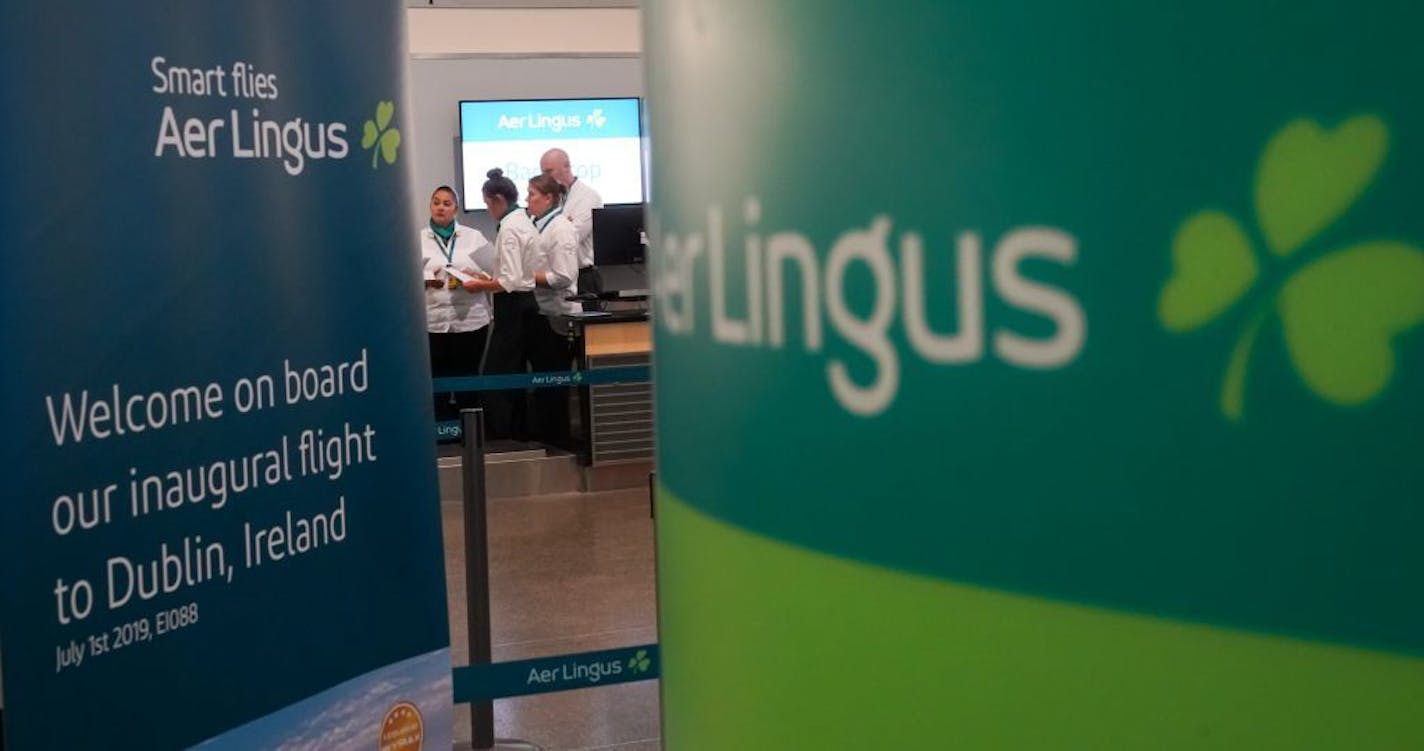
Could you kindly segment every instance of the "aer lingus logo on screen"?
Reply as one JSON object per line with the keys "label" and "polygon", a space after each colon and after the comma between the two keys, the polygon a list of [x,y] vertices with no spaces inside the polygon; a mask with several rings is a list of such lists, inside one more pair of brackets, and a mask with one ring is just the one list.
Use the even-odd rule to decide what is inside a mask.
{"label": "aer lingus logo on screen", "polygon": [[366,120],[363,127],[362,150],[372,150],[371,164],[373,169],[378,168],[377,156],[382,157],[387,164],[394,164],[397,159],[401,136],[399,129],[390,127],[394,114],[394,104],[390,101],[380,101],[377,106],[374,120]]}
{"label": "aer lingus logo on screen", "polygon": [[1304,264],[1291,267],[1284,283],[1272,289],[1257,289],[1262,259],[1287,262],[1344,215],[1373,183],[1389,152],[1389,130],[1381,118],[1366,113],[1349,119],[1330,130],[1309,118],[1291,121],[1271,137],[1258,161],[1255,177],[1256,221],[1266,254],[1260,253],[1252,236],[1233,215],[1217,210],[1202,210],[1183,221],[1172,240],[1173,271],[1158,300],[1158,319],[1167,330],[1180,333],[1197,329],[1219,318],[1249,295],[1256,301],[1242,322],[1225,366],[1219,407],[1230,420],[1242,419],[1253,346],[1275,313],[1294,368],[1308,388],[1321,399],[1342,406],[1359,405],[1381,394],[1389,384],[1395,367],[1394,339],[1424,322],[1424,251],[1398,239],[1361,239]]}

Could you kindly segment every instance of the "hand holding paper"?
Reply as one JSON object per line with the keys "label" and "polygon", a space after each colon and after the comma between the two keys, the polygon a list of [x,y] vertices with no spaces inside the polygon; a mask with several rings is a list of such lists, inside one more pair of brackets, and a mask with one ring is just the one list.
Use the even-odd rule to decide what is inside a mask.
{"label": "hand holding paper", "polygon": [[445,273],[462,284],[475,281],[476,277],[469,272],[462,270],[450,265],[444,267]]}

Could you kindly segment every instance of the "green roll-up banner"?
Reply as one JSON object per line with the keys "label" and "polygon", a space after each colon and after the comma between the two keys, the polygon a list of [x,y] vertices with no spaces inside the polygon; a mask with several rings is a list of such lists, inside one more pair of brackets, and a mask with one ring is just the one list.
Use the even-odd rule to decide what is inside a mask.
{"label": "green roll-up banner", "polygon": [[652,171],[659,453],[659,570],[666,742],[670,748],[1412,748],[1424,743],[1424,193],[1424,61],[1415,50],[1424,11],[1398,2],[785,2],[664,0],[645,6]]}

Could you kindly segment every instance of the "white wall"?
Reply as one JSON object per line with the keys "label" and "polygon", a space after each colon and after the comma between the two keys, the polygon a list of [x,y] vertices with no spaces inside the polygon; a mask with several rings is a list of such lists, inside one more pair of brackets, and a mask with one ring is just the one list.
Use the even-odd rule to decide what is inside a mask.
{"label": "white wall", "polygon": [[[412,228],[428,220],[428,196],[433,188],[442,184],[458,185],[457,101],[484,99],[612,97],[643,96],[640,12],[636,9],[531,9],[407,8],[410,52],[409,108],[406,121],[401,127],[411,162]],[[493,226],[482,211],[459,215],[460,222],[478,228],[492,238]]]}

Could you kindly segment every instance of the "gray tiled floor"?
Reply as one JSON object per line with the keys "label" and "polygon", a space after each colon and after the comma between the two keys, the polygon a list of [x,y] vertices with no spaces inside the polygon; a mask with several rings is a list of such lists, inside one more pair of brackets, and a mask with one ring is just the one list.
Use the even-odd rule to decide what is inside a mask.
{"label": "gray tiled floor", "polygon": [[[491,500],[489,506],[492,654],[496,661],[576,652],[656,642],[653,535],[646,487],[629,490]],[[616,749],[620,751],[653,751],[660,748],[657,681],[642,682],[496,701],[496,737],[521,739],[549,749]],[[442,504],[454,663],[465,664],[468,659],[464,581],[463,516],[458,499],[446,498]],[[457,709],[456,741],[470,740],[469,712],[463,707]]]}

